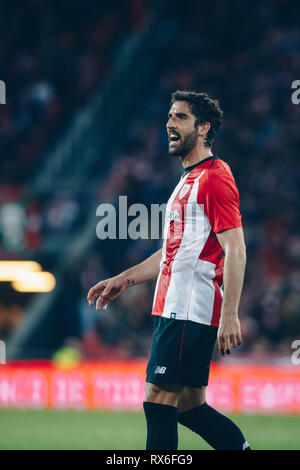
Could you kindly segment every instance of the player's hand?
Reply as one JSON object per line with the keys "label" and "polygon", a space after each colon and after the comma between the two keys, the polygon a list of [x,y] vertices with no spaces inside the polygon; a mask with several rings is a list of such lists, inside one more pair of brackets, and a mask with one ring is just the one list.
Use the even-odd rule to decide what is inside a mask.
{"label": "player's hand", "polygon": [[220,351],[222,355],[229,354],[231,353],[231,347],[236,347],[242,343],[241,331],[240,324],[238,317],[231,315],[227,315],[222,313],[219,326],[218,333],[218,344]]}
{"label": "player's hand", "polygon": [[96,298],[96,310],[100,310],[101,307],[105,311],[109,302],[117,297],[128,287],[128,282],[120,276],[116,276],[99,282],[88,291],[87,300],[90,306],[92,306]]}

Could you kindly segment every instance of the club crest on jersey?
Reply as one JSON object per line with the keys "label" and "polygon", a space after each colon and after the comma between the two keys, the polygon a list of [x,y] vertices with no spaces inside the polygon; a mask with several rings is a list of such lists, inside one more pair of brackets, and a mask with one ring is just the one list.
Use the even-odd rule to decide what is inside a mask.
{"label": "club crest on jersey", "polygon": [[190,187],[190,185],[188,184],[184,184],[184,185],[181,190],[179,194],[179,199],[182,199],[187,193]]}

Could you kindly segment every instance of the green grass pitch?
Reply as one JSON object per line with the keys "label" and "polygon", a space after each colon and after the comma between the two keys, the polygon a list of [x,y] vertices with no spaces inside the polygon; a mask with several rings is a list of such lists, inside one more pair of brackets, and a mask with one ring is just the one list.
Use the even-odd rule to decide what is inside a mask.
{"label": "green grass pitch", "polygon": [[[107,450],[144,449],[146,435],[144,415],[140,412],[61,411],[42,411],[1,409],[0,414],[0,449],[102,449]],[[264,416],[252,415],[246,416],[236,415],[231,417],[241,428],[246,438],[253,449],[300,449],[300,416],[288,416],[270,415]],[[210,448],[200,437],[179,425],[179,450],[206,449]]]}

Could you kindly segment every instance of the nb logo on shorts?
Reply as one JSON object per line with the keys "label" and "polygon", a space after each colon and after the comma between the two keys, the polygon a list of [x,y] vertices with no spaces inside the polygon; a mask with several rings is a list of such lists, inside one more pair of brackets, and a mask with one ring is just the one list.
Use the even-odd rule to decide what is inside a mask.
{"label": "nb logo on shorts", "polygon": [[166,371],[166,367],[162,366],[157,366],[155,372],[155,374],[164,374]]}

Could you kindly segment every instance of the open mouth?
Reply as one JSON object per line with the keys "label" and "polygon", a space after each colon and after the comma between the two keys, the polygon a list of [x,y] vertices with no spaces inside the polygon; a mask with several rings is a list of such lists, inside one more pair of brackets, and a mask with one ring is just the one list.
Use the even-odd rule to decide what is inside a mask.
{"label": "open mouth", "polygon": [[176,133],[175,132],[171,132],[169,135],[169,143],[176,142],[180,140],[180,136]]}

